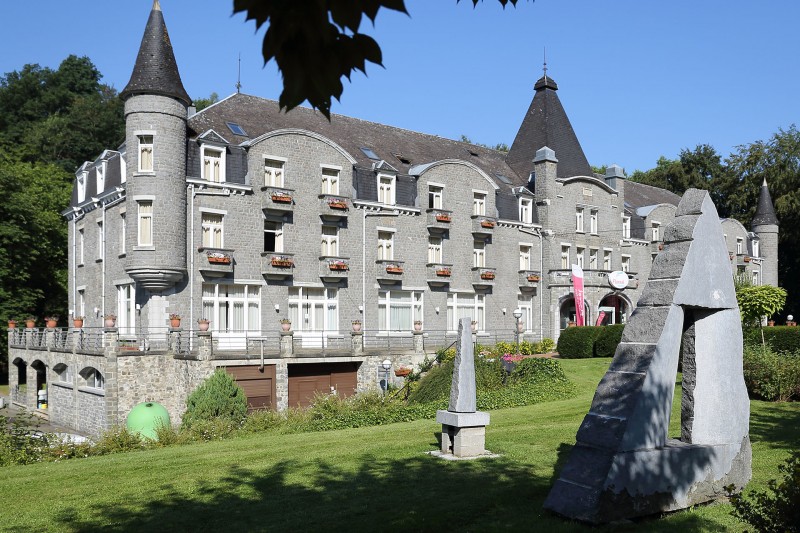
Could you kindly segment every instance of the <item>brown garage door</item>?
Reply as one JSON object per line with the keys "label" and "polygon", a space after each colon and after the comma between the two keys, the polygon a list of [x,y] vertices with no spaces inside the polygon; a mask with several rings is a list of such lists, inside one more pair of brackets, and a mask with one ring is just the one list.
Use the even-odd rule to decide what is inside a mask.
{"label": "brown garage door", "polygon": [[293,407],[306,407],[310,405],[315,393],[328,394],[335,390],[338,395],[344,397],[352,396],[355,392],[357,385],[357,371],[360,363],[354,362],[344,363],[322,363],[292,364],[288,365],[288,374],[289,380],[288,387],[289,405]]}
{"label": "brown garage door", "polygon": [[265,365],[262,371],[256,364],[251,366],[236,366],[226,367],[226,371],[232,375],[238,384],[244,391],[248,401],[248,411],[259,409],[274,409],[275,385],[276,370],[275,365]]}

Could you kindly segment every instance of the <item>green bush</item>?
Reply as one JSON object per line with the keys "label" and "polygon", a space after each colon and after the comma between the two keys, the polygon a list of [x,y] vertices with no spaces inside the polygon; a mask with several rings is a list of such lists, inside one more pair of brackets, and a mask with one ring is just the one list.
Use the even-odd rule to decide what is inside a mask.
{"label": "green bush", "polygon": [[550,382],[568,383],[569,382],[559,362],[553,359],[539,358],[525,358],[518,362],[514,369],[510,374],[507,381],[510,384],[536,384]]}
{"label": "green bush", "polygon": [[[454,360],[450,360],[437,367],[432,368],[421,380],[418,385],[409,395],[409,403],[426,403],[439,402],[449,397],[450,393],[454,364]],[[475,358],[476,385],[477,390],[500,388],[503,384],[505,373],[498,357],[493,362],[482,358]]]}
{"label": "green bush", "polygon": [[730,496],[734,516],[754,527],[756,531],[767,533],[781,533],[800,532],[800,452],[794,451],[786,462],[779,466],[779,470],[783,475],[783,481],[769,480],[768,485],[770,493],[758,491],[753,492],[746,499],[742,494]]}
{"label": "green bush", "polygon": [[200,422],[221,419],[237,424],[241,424],[247,413],[247,400],[243,390],[236,383],[232,376],[223,370],[218,369],[201,385],[190,395],[187,401],[187,409],[183,416],[183,423],[187,428]]}
{"label": "green bush", "polygon": [[34,463],[46,459],[49,451],[48,443],[52,436],[38,430],[41,424],[41,419],[28,412],[19,412],[13,420],[4,415],[0,415],[0,466],[17,465]]}
{"label": "green bush", "polygon": [[604,326],[576,326],[574,327],[569,327],[562,331],[557,344],[557,350],[561,358],[589,358],[593,357],[594,351],[594,342],[597,337],[601,333]]}
{"label": "green bush", "polygon": [[773,326],[775,327],[755,328],[747,328],[745,334],[745,344],[756,345],[762,345],[761,333],[763,332],[765,342],[774,350],[780,352],[789,352],[796,353],[800,352],[800,327],[792,326]]}
{"label": "green bush", "polygon": [[783,354],[777,353],[769,347],[747,345],[744,349],[744,355],[743,366],[745,383],[751,396],[770,401],[787,401],[800,399],[800,354]]}
{"label": "green bush", "polygon": [[100,438],[92,448],[90,455],[102,455],[146,449],[150,447],[148,442],[141,438],[138,433],[132,432],[124,426],[116,426],[102,433]]}
{"label": "green bush", "polygon": [[550,353],[555,351],[556,345],[555,340],[548,338],[544,338],[539,342],[538,342],[535,349],[535,353],[544,354]]}
{"label": "green bush", "polygon": [[600,333],[595,340],[594,349],[594,357],[613,357],[617,347],[621,340],[622,333],[624,328],[624,324],[615,324],[611,325],[603,326]]}

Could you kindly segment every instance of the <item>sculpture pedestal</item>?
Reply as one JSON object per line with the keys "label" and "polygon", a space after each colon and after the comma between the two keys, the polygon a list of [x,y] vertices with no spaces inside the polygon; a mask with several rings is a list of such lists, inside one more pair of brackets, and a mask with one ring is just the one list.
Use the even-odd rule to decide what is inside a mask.
{"label": "sculpture pedestal", "polygon": [[485,426],[489,424],[489,413],[484,412],[462,413],[457,413],[449,411],[439,410],[436,417],[436,421],[442,424],[442,430],[441,449],[442,453],[450,454],[460,458],[481,456],[489,453],[485,448]]}

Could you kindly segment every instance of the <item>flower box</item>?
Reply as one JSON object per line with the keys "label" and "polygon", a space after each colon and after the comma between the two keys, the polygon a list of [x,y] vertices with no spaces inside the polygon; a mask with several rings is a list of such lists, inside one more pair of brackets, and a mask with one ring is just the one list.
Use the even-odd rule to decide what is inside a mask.
{"label": "flower box", "polygon": [[485,271],[487,272],[482,272],[479,277],[483,280],[494,280],[495,278],[495,273],[490,271]]}
{"label": "flower box", "polygon": [[495,223],[493,221],[487,220],[482,220],[480,224],[482,226],[480,227],[491,229],[495,227]]}
{"label": "flower box", "polygon": [[526,279],[530,282],[539,282],[540,280],[540,276],[538,275],[528,275]]}
{"label": "flower box", "polygon": [[286,203],[291,203],[292,201],[292,196],[291,196],[287,194],[273,194],[272,193],[271,198],[273,202]]}
{"label": "flower box", "polygon": [[208,257],[209,263],[218,264],[229,264],[231,263],[231,259],[227,256],[223,257],[210,256]]}
{"label": "flower box", "polygon": [[441,269],[437,269],[436,271],[436,275],[439,276],[443,277],[447,277],[451,276],[451,269],[447,268],[443,268]]}
{"label": "flower box", "polygon": [[437,214],[435,218],[437,222],[450,223],[451,221],[451,216],[446,214]]}
{"label": "flower box", "polygon": [[746,263],[750,262],[751,258],[748,256],[744,256],[743,259],[744,262]]}
{"label": "flower box", "polygon": [[271,266],[279,268],[290,268],[294,266],[293,260],[286,258],[273,257],[271,260]]}
{"label": "flower box", "polygon": [[338,199],[334,200],[333,199],[328,201],[328,206],[333,209],[343,210],[347,210],[348,208],[346,201]]}
{"label": "flower box", "polygon": [[386,267],[386,272],[388,273],[392,273],[399,274],[403,273],[403,267],[396,265],[389,265],[387,266]]}
{"label": "flower box", "polygon": [[338,262],[330,262],[329,265],[329,269],[332,271],[344,271],[349,270],[349,267],[347,263],[336,261]]}

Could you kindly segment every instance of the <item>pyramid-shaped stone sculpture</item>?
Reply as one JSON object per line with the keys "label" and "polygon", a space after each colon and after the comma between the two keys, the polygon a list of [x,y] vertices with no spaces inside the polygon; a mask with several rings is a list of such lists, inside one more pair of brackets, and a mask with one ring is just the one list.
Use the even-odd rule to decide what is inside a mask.
{"label": "pyramid-shaped stone sculpture", "polygon": [[[674,221],[664,230],[665,250],[656,257],[646,286],[636,308],[627,323],[610,368],[600,382],[590,410],[576,434],[576,444],[545,502],[545,508],[570,518],[597,523],[679,509],[724,496],[727,484],[741,489],[751,477],[751,451],[749,439],[749,401],[742,373],[742,332],[728,252],[715,206],[706,191],[689,189],[680,202]],[[683,357],[683,383],[680,440],[667,438],[679,357]]]}

